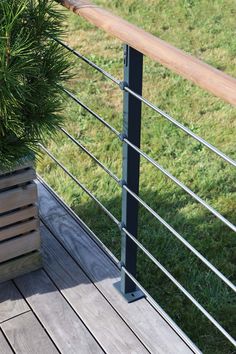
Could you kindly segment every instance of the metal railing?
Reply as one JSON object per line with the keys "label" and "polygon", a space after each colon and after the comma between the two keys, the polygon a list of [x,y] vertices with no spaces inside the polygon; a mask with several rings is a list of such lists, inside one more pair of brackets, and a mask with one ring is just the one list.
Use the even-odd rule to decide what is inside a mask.
{"label": "metal railing", "polygon": [[128,301],[135,301],[147,293],[137,281],[137,250],[140,249],[176,286],[201,312],[235,347],[236,341],[213,317],[169,272],[137,239],[138,227],[138,209],[140,204],[169,231],[191,252],[232,290],[236,293],[236,286],[202,254],[195,248],[139,196],[140,156],[145,159],[210,212],[230,229],[236,233],[236,226],[234,225],[198,195],[174,176],[140,148],[141,120],[141,115],[142,104],[145,104],[180,129],[206,147],[229,164],[236,168],[236,161],[222,152],[156,106],[142,96],[143,54],[130,46],[125,44],[124,55],[124,80],[119,80],[87,58],[56,38],[56,41],[87,64],[92,67],[114,83],[123,91],[123,131],[118,131],[103,118],[92,110],[68,89],[64,88],[65,94],[78,104],[114,134],[123,145],[123,159],[122,178],[120,179],[83,145],[62,127],[61,132],[94,161],[120,186],[122,193],[122,219],[118,220],[93,194],[89,189],[85,186],[45,147],[40,145],[44,152],[91,198],[97,203],[102,210],[106,213],[119,229],[121,233],[121,259],[120,263],[121,277],[119,288]]}

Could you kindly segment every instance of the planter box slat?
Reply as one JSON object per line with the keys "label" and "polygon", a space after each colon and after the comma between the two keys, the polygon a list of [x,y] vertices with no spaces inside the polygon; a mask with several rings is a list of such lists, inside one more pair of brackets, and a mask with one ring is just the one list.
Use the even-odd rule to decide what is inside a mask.
{"label": "planter box slat", "polygon": [[17,163],[10,169],[4,170],[0,170],[0,176],[5,174],[14,173],[20,170],[28,168],[34,168],[34,161],[32,157],[32,155],[30,159],[30,157],[23,159],[18,163]]}
{"label": "planter box slat", "polygon": [[11,189],[7,191],[0,193],[0,213],[8,212],[9,211],[25,206],[35,203],[37,200],[37,188],[35,183],[31,181],[31,183],[25,186],[23,186]]}
{"label": "planter box slat", "polygon": [[4,262],[5,263],[0,264],[0,283],[24,274],[38,269],[42,266],[42,262],[40,253],[39,251],[35,251],[26,255],[21,256],[12,260]]}
{"label": "planter box slat", "polygon": [[0,229],[0,241],[6,240],[12,237],[13,237],[27,233],[31,231],[37,230],[39,227],[39,220],[35,218],[34,219],[25,221],[26,222],[22,222],[6,227],[5,227],[2,229]]}
{"label": "planter box slat", "polygon": [[31,205],[31,206],[14,211],[3,215],[0,215],[0,228],[11,225],[11,224],[25,220],[26,220],[33,217],[37,217],[38,213],[37,207],[35,205]]}
{"label": "planter box slat", "polygon": [[16,173],[4,175],[0,176],[0,190],[6,188],[7,188],[28,182],[29,182],[35,179],[36,178],[36,174],[34,169],[30,168],[29,169],[25,169],[17,171]]}
{"label": "planter box slat", "polygon": [[26,158],[10,172],[10,170],[0,171],[0,282],[5,281],[39,268],[42,266],[41,261],[40,248],[41,244],[40,239],[37,200],[37,187],[34,181],[36,174],[33,166],[33,162]]}
{"label": "planter box slat", "polygon": [[12,259],[21,255],[29,253],[35,250],[39,250],[41,242],[40,241],[40,236],[39,231],[35,231],[28,234],[5,241],[4,241],[0,243],[0,263]]}

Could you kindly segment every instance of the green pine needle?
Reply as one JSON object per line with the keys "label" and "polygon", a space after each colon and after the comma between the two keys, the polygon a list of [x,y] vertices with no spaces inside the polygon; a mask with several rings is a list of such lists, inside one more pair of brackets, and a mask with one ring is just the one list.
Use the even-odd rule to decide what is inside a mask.
{"label": "green pine needle", "polygon": [[32,151],[38,153],[37,144],[53,134],[62,123],[62,117],[59,113],[61,109],[61,91],[58,84],[68,78],[69,63],[67,55],[62,47],[51,39],[62,35],[61,24],[63,18],[62,14],[55,9],[54,2],[50,0],[1,0],[0,5],[0,128],[0,170],[4,170],[25,155]]}

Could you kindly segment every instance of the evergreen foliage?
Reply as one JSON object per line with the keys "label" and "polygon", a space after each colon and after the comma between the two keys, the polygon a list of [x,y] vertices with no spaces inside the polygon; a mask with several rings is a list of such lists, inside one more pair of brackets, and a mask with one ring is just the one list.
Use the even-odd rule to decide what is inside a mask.
{"label": "evergreen foliage", "polygon": [[63,49],[51,37],[61,36],[61,23],[63,19],[62,14],[55,9],[54,4],[51,0],[0,0],[0,7],[0,170],[8,168],[16,163],[19,159],[33,151],[37,152],[37,143],[54,133],[62,121],[62,116],[58,113],[61,109],[61,94],[60,83],[68,77],[68,61]]}

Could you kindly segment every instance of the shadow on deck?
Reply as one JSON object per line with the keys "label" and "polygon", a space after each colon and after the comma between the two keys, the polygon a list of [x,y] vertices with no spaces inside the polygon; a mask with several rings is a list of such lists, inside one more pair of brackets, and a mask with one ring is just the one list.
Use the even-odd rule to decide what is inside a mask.
{"label": "shadow on deck", "polygon": [[190,349],[187,343],[191,343],[188,338],[182,339],[152,306],[146,299],[142,299],[129,305],[112,285],[120,279],[120,271],[106,252],[96,241],[84,226],[50,190],[38,182],[42,243],[42,250],[44,262],[44,268],[0,285],[0,354],[17,353],[31,354],[72,353],[145,353],[182,354],[195,352],[199,353],[198,349]]}

